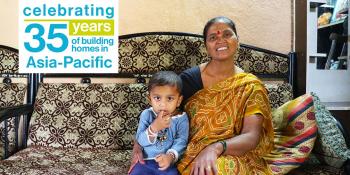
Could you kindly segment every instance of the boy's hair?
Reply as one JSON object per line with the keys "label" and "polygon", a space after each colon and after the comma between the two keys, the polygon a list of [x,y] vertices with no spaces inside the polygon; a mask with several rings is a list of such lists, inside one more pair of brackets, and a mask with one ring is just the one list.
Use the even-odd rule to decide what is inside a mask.
{"label": "boy's hair", "polygon": [[155,73],[149,81],[148,86],[148,92],[149,92],[156,86],[167,86],[165,85],[171,86],[175,86],[180,94],[182,94],[182,81],[181,79],[175,72],[171,71],[161,71],[156,73]]}

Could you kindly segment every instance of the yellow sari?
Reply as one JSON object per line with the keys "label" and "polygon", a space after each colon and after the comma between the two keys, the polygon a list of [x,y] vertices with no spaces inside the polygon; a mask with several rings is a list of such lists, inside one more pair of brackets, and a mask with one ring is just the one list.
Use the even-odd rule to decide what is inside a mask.
{"label": "yellow sari", "polygon": [[185,110],[190,118],[190,134],[189,143],[185,152],[177,167],[180,173],[184,175],[190,174],[191,168],[194,162],[195,157],[207,146],[218,141],[231,138],[239,134],[243,126],[243,118],[256,114],[262,115],[264,119],[263,124],[263,129],[258,146],[253,150],[242,156],[220,156],[216,162],[219,175],[224,174],[230,175],[237,174],[272,174],[265,161],[262,156],[269,153],[273,147],[273,129],[271,115],[271,111],[266,90],[261,82],[254,75],[245,73],[239,73],[217,84],[210,88],[203,89],[195,93],[188,101],[185,106]]}

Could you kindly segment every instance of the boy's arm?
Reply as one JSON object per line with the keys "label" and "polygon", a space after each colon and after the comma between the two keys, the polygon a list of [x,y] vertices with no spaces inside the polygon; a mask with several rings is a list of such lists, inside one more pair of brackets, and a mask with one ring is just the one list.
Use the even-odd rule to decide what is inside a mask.
{"label": "boy's arm", "polygon": [[181,117],[179,123],[176,127],[176,133],[173,145],[172,146],[168,151],[167,149],[167,153],[172,153],[175,155],[175,159],[174,162],[178,162],[177,161],[179,158],[184,152],[187,146],[188,139],[189,133],[189,122],[187,114],[185,114],[185,115]]}
{"label": "boy's arm", "polygon": [[154,144],[156,141],[157,133],[154,134],[156,135],[151,136],[153,135],[149,133],[148,129],[151,124],[150,120],[151,121],[152,120],[151,117],[153,117],[149,114],[148,110],[144,110],[141,114],[138,128],[136,135],[136,139],[139,144],[143,147],[145,147]]}

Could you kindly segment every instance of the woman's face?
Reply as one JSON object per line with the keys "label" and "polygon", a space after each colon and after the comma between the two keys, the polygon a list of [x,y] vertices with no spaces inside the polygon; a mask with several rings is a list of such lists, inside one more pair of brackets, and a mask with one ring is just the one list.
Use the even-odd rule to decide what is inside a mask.
{"label": "woman's face", "polygon": [[220,60],[233,59],[234,54],[237,52],[238,40],[237,36],[236,35],[232,29],[226,23],[222,23],[218,22],[220,23],[215,23],[210,26],[206,37],[206,47],[209,55],[212,59],[216,60]]}

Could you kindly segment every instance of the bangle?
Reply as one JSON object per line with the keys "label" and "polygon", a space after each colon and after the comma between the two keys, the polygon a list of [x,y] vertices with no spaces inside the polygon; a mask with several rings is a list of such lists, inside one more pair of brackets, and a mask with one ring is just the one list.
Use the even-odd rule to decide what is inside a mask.
{"label": "bangle", "polygon": [[218,142],[221,144],[222,144],[223,148],[223,150],[220,155],[220,156],[225,153],[225,152],[227,148],[227,146],[226,141],[223,140]]}
{"label": "bangle", "polygon": [[175,162],[176,158],[175,154],[173,152],[169,152],[166,154],[168,154],[173,158],[172,162]]}
{"label": "bangle", "polygon": [[152,136],[157,136],[157,132],[153,132],[151,126],[151,124],[148,128],[149,131]]}

